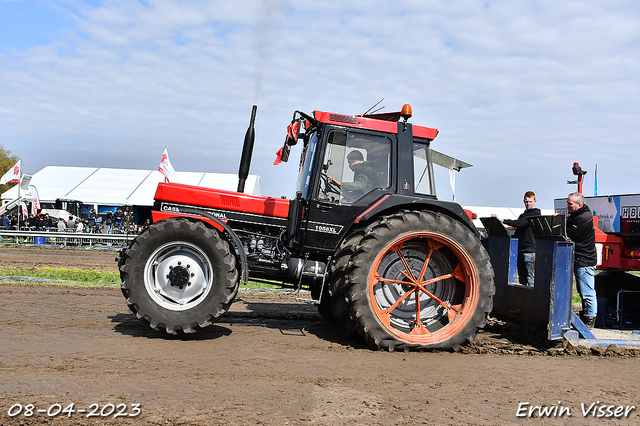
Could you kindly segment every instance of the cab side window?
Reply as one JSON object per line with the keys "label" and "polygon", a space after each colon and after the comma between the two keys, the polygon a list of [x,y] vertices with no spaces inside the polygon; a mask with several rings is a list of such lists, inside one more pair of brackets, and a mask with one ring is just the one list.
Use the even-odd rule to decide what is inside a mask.
{"label": "cab side window", "polygon": [[414,191],[416,194],[429,195],[435,195],[432,185],[433,178],[429,158],[430,153],[428,144],[422,143],[414,142],[413,147],[413,158],[414,180]]}

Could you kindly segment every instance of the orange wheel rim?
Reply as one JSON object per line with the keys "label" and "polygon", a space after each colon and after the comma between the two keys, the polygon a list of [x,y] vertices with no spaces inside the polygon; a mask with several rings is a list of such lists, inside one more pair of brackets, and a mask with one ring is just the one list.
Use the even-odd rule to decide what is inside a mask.
{"label": "orange wheel rim", "polygon": [[446,235],[433,232],[410,232],[397,237],[384,247],[374,261],[368,281],[369,303],[379,323],[390,333],[403,341],[424,345],[443,341],[454,335],[464,327],[476,309],[479,298],[478,271],[466,250],[458,243]]}

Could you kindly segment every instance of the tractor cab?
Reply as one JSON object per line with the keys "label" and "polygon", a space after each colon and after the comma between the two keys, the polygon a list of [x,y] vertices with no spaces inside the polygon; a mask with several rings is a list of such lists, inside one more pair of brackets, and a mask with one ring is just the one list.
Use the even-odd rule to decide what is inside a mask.
{"label": "tractor cab", "polygon": [[[401,112],[352,116],[316,111],[310,115],[296,111],[288,128],[284,146],[280,149],[276,163],[288,160],[291,147],[302,141],[302,147],[296,191],[290,215],[290,248],[302,246],[333,252],[348,229],[365,212],[392,195],[401,195],[407,197],[421,197],[436,201],[430,148],[429,143],[438,133],[437,129],[415,126],[407,122],[411,115],[411,108],[406,104]],[[413,164],[413,167],[398,168],[396,164]]]}

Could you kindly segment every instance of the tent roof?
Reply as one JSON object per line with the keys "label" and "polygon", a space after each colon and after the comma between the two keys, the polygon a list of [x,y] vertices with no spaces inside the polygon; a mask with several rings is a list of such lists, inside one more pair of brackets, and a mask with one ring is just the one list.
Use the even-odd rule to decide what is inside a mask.
{"label": "tent roof", "polygon": [[[132,205],[149,206],[153,205],[153,199],[158,183],[164,180],[163,174],[156,170],[118,169],[106,168],[47,166],[33,175],[30,184],[36,187],[41,202],[53,202],[57,198],[81,201],[85,204],[112,205]],[[238,180],[237,175],[231,174],[195,172],[177,172],[173,182],[192,185],[233,191],[237,190]],[[255,175],[248,175],[245,187],[245,193],[260,195],[259,176]],[[7,201],[18,197],[18,184],[2,194],[2,201]]]}

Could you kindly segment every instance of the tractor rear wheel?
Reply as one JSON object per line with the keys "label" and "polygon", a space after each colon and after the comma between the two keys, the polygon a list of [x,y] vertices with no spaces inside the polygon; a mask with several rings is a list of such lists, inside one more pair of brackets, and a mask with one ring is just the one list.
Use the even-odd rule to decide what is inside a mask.
{"label": "tractor rear wheel", "polygon": [[199,222],[176,218],[162,221],[153,224],[135,239],[129,248],[121,253],[120,269],[123,282],[121,288],[129,307],[138,318],[154,329],[172,334],[194,332],[211,324],[227,312],[238,291],[239,276],[234,255],[230,251],[229,245],[216,231]]}
{"label": "tractor rear wheel", "polygon": [[351,318],[349,314],[349,302],[345,294],[347,287],[351,258],[355,254],[357,245],[364,235],[364,230],[360,230],[349,235],[343,240],[333,261],[331,267],[330,281],[331,299],[331,305],[334,321],[338,322],[341,329],[349,338],[358,339],[358,334],[355,327],[355,323]]}
{"label": "tractor rear wheel", "polygon": [[492,310],[492,297],[494,293],[493,271],[487,254],[476,235],[464,225],[450,217],[427,211],[403,211],[397,214],[383,217],[359,233],[359,242],[344,249],[349,259],[339,258],[344,270],[342,281],[334,279],[334,297],[341,298],[333,302],[334,311],[343,329],[349,334],[355,330],[374,349],[403,350],[459,349],[462,344],[473,339],[478,328],[485,325],[487,314]]}

